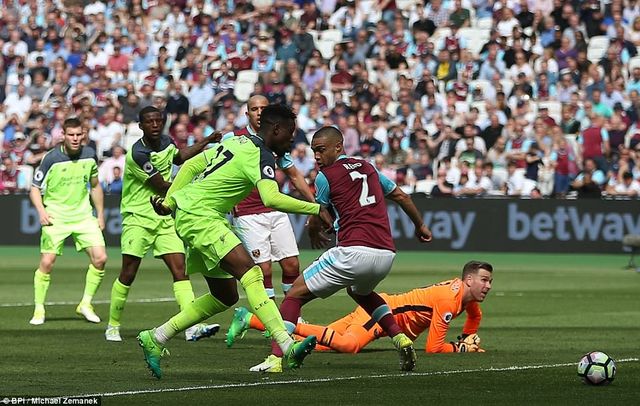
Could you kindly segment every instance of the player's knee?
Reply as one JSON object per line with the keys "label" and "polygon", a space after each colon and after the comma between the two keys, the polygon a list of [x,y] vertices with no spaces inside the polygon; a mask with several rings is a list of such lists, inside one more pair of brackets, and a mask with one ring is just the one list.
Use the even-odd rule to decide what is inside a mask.
{"label": "player's knee", "polygon": [[283,272],[284,275],[298,275],[300,271],[300,266],[299,262],[298,257],[290,257],[284,259],[280,262]]}
{"label": "player's knee", "polygon": [[215,296],[220,302],[226,306],[231,307],[235,305],[238,302],[239,298],[237,291],[233,291],[229,292],[216,292]]}
{"label": "player's knee", "polygon": [[93,256],[92,265],[96,268],[101,270],[104,269],[105,265],[107,261],[107,256],[106,252],[102,252],[104,253],[98,253]]}
{"label": "player's knee", "polygon": [[43,256],[40,261],[40,263],[39,268],[41,272],[46,273],[50,273],[52,269],[56,259],[56,256]]}

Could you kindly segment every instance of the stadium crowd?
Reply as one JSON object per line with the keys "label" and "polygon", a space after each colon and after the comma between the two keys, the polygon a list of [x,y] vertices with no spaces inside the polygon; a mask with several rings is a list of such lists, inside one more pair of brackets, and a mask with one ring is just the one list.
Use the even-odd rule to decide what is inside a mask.
{"label": "stadium crowd", "polygon": [[[224,132],[247,126],[246,101],[252,94],[264,94],[271,103],[287,103],[298,115],[298,128],[292,153],[296,167],[313,183],[317,169],[308,144],[316,128],[334,124],[343,132],[345,153],[369,159],[407,192],[421,192],[434,196],[484,196],[569,197],[638,196],[640,188],[640,98],[640,2],[636,0],[354,0],[113,0],[86,2],[75,0],[4,0],[0,22],[0,153],[0,194],[28,191],[34,169],[47,151],[60,143],[64,118],[79,116],[100,162],[100,179],[107,193],[121,193],[125,151],[141,136],[136,114],[150,104],[167,112],[166,130],[179,147],[188,146],[217,130]],[[282,179],[284,191],[291,189]]]}

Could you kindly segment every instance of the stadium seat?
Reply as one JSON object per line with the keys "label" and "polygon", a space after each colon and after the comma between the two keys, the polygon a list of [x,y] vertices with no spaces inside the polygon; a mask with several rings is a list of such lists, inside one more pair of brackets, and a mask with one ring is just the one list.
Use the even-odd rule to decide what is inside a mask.
{"label": "stadium seat", "polygon": [[334,42],[334,43],[338,43],[342,41],[343,35],[341,30],[335,29],[330,29],[322,31],[321,30],[320,36],[320,40],[330,40]]}
{"label": "stadium seat", "polygon": [[632,74],[633,73],[633,69],[636,68],[640,67],[640,56],[636,56],[632,58],[631,58],[628,63],[628,70],[629,74]]}
{"label": "stadium seat", "polygon": [[243,70],[238,72],[236,79],[237,82],[245,82],[249,83],[254,84],[259,81],[259,72],[252,70]]}
{"label": "stadium seat", "polygon": [[599,36],[594,36],[589,39],[588,43],[588,47],[591,48],[604,48],[604,49],[608,48],[609,44],[609,39],[606,35],[603,35]]}
{"label": "stadium seat", "polygon": [[501,78],[500,83],[502,86],[504,94],[505,92],[506,98],[507,96],[508,98],[512,91],[514,86],[514,82],[510,79],[502,79]]}
{"label": "stadium seat", "polygon": [[435,180],[431,179],[426,179],[424,180],[416,181],[414,193],[424,193],[429,196],[431,192],[435,186],[437,182]]}
{"label": "stadium seat", "polygon": [[416,1],[414,0],[396,0],[396,6],[399,10],[406,11],[410,11],[415,5]]}
{"label": "stadium seat", "polygon": [[491,29],[493,26],[493,18],[491,17],[485,17],[487,18],[483,18],[477,19],[475,26],[478,28],[483,29]]}
{"label": "stadium seat", "polygon": [[254,90],[254,84],[247,82],[236,82],[234,89],[234,95],[238,101],[242,102],[246,102],[250,98],[251,94]]}
{"label": "stadium seat", "polygon": [[143,132],[139,127],[137,122],[130,122],[125,128],[125,132],[123,138],[121,142],[122,147],[126,150],[129,151],[135,142],[143,136]]}
{"label": "stadium seat", "polygon": [[335,106],[334,101],[334,95],[332,91],[330,90],[322,90],[321,93],[326,99],[327,101],[327,106],[330,110],[331,109]]}
{"label": "stadium seat", "polygon": [[604,55],[609,45],[609,38],[606,36],[594,36],[589,39],[588,47],[587,52],[587,58],[592,62],[598,62]]}
{"label": "stadium seat", "polygon": [[317,48],[320,52],[323,58],[327,60],[332,58],[334,54],[334,47],[337,41],[323,39],[319,39],[317,44]]}

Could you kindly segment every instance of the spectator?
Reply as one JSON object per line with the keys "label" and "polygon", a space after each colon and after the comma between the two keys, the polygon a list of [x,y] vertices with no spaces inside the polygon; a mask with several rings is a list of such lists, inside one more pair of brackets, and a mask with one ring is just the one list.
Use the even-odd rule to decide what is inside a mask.
{"label": "spectator", "polygon": [[105,182],[104,187],[105,192],[111,194],[116,194],[121,195],[123,186],[122,173],[122,169],[116,165],[112,170],[112,178],[110,182]]}
{"label": "spectator", "polygon": [[2,161],[2,166],[0,172],[0,194],[10,194],[15,193],[18,189],[18,181],[20,173],[16,165],[10,157],[5,157]]}

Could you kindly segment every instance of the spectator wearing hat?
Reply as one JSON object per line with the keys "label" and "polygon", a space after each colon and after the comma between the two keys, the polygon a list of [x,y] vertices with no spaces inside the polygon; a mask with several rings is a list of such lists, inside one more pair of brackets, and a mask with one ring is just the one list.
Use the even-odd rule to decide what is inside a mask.
{"label": "spectator wearing hat", "polygon": [[275,56],[272,52],[272,50],[267,43],[260,43],[257,48],[257,52],[255,53],[253,62],[252,66],[252,70],[262,73],[269,72],[273,71],[275,66]]}

